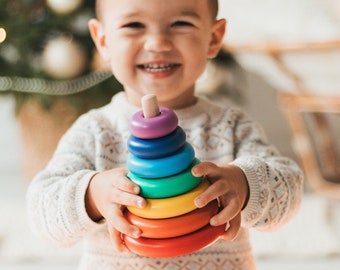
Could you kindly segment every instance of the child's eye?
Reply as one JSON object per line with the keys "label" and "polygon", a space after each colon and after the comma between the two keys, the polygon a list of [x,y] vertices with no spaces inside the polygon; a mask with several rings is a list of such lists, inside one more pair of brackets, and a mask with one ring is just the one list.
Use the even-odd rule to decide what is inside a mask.
{"label": "child's eye", "polygon": [[182,27],[181,26],[187,27],[191,27],[195,26],[190,22],[186,21],[175,21],[177,22],[173,23],[173,26],[178,26]]}
{"label": "child's eye", "polygon": [[124,23],[123,28],[134,28],[138,29],[139,28],[143,28],[144,26],[142,23],[138,22],[132,22],[130,23],[125,24]]}

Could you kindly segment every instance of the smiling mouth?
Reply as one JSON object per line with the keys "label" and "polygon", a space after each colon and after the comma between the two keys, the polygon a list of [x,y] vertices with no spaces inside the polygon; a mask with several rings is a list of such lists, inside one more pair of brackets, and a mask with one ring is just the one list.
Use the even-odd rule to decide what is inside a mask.
{"label": "smiling mouth", "polygon": [[168,71],[179,67],[181,65],[179,64],[146,64],[144,65],[138,65],[137,67],[144,70],[148,72],[155,72],[153,73]]}

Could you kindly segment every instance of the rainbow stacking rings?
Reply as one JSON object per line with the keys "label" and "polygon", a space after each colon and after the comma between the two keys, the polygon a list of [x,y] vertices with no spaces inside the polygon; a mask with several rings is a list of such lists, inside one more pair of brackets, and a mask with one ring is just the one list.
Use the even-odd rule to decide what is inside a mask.
{"label": "rainbow stacking rings", "polygon": [[150,158],[156,158],[170,155],[177,151],[185,144],[186,140],[186,135],[182,128],[178,127],[173,132],[166,136],[160,138],[150,139],[142,139],[131,135],[128,140],[128,149],[131,154],[141,158],[149,159]]}
{"label": "rainbow stacking rings", "polygon": [[182,194],[191,190],[197,186],[201,181],[203,177],[196,177],[192,175],[191,170],[194,166],[200,163],[200,162],[196,157],[191,165],[185,170],[175,175],[170,176],[165,178],[156,179],[148,178],[142,178],[138,176],[130,171],[127,175],[129,179],[139,186],[141,191],[140,195],[146,198],[163,198],[175,196]]}
{"label": "rainbow stacking rings", "polygon": [[195,155],[193,147],[188,143],[186,142],[182,148],[178,151],[172,155],[159,158],[155,159],[144,159],[130,154],[127,160],[127,166],[130,171],[139,176],[145,178],[161,178],[170,176],[179,173],[187,168],[191,164],[194,159]]}
{"label": "rainbow stacking rings", "polygon": [[142,256],[155,257],[163,257],[180,256],[197,251],[215,242],[225,232],[225,225],[214,227],[210,226],[210,220],[218,211],[218,204],[216,200],[201,209],[197,208],[194,202],[196,197],[209,187],[210,183],[202,177],[195,177],[191,172],[193,167],[200,163],[199,159],[195,158],[194,148],[186,141],[186,135],[183,129],[178,126],[178,118],[172,110],[164,107],[159,108],[155,96],[147,95],[141,101],[143,110],[134,114],[130,123],[130,130],[132,134],[129,138],[127,145],[130,154],[127,159],[127,166],[129,170],[127,177],[140,187],[140,196],[144,197],[147,205],[143,208],[127,206],[123,213],[128,222],[140,228],[142,232],[141,238],[135,239],[123,234],[123,239],[127,248],[131,251]]}
{"label": "rainbow stacking rings", "polygon": [[186,193],[181,195],[168,198],[158,199],[146,199],[147,203],[146,207],[142,208],[138,208],[133,206],[127,206],[127,209],[132,213],[138,216],[145,218],[156,219],[160,219],[173,217],[185,214],[196,209],[194,202],[195,198],[209,187],[209,181],[203,180],[197,187]]}
{"label": "rainbow stacking rings", "polygon": [[186,255],[204,248],[210,245],[216,241],[225,231],[225,225],[222,225],[215,227],[208,225],[203,228],[199,230],[189,234],[177,237],[172,238],[158,239],[147,238],[141,237],[137,239],[124,235],[123,238],[125,244],[129,250],[142,256],[161,258],[179,256]]}
{"label": "rainbow stacking rings", "polygon": [[178,125],[178,119],[176,114],[172,110],[165,107],[160,107],[160,113],[158,116],[151,118],[145,118],[142,110],[134,114],[130,122],[130,130],[132,134],[136,137],[144,139],[152,139],[162,137],[168,135],[176,129]]}

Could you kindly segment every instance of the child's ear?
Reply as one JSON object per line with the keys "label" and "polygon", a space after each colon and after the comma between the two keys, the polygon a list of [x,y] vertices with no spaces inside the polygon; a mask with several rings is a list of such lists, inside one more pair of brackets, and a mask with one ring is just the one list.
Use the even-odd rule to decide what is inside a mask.
{"label": "child's ear", "polygon": [[208,58],[210,59],[215,58],[219,51],[222,46],[224,36],[226,29],[226,25],[227,23],[225,19],[221,19],[217,21],[216,21],[213,27],[212,35],[211,40],[209,45]]}
{"label": "child's ear", "polygon": [[107,50],[106,41],[106,37],[104,32],[103,25],[96,19],[91,19],[88,24],[91,36],[95,44],[98,51],[105,62],[109,60],[109,55]]}

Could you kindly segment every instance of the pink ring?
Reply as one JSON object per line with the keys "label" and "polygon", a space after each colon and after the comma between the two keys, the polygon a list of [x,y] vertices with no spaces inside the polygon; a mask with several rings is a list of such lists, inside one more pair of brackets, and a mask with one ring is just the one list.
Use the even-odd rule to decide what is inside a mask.
{"label": "pink ring", "polygon": [[145,139],[153,139],[162,137],[168,135],[176,129],[178,125],[178,118],[174,111],[168,108],[164,107],[160,107],[160,113],[158,116],[150,118],[144,118],[143,111],[139,111],[132,116],[130,124],[130,130],[133,135],[138,138]]}
{"label": "pink ring", "polygon": [[162,239],[157,239],[145,238],[141,237],[137,239],[124,235],[123,238],[125,244],[129,250],[139,255],[149,257],[160,258],[180,256],[192,253],[200,250],[212,244],[217,240],[224,234],[226,225],[225,224],[215,227],[208,225],[201,229],[190,234],[182,236],[172,238]]}

